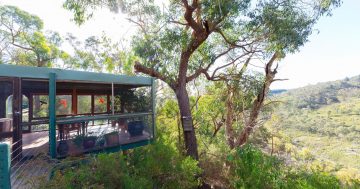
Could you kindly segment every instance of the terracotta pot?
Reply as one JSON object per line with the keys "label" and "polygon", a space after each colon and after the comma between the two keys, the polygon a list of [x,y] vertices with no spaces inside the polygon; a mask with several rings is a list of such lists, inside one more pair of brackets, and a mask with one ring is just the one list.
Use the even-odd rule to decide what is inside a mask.
{"label": "terracotta pot", "polygon": [[96,137],[86,137],[85,139],[84,137],[83,144],[84,149],[89,149],[94,147],[96,142]]}
{"label": "terracotta pot", "polygon": [[80,146],[75,144],[73,141],[68,141],[68,155],[71,156],[77,156],[82,154],[83,152],[82,146],[80,144]]}
{"label": "terracotta pot", "polygon": [[66,141],[59,141],[57,149],[57,153],[61,156],[64,156],[68,154],[69,149],[68,142]]}
{"label": "terracotta pot", "polygon": [[130,136],[134,137],[132,136],[139,136],[143,134],[144,127],[144,123],[141,121],[133,121],[128,123],[128,131],[130,135]]}
{"label": "terracotta pot", "polygon": [[119,136],[118,132],[113,132],[115,133],[110,133],[105,135],[106,145],[108,146],[112,146],[119,145]]}

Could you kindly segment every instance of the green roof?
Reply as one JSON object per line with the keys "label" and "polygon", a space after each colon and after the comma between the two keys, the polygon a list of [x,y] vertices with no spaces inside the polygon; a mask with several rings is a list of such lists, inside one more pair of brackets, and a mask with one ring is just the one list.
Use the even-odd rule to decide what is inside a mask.
{"label": "green roof", "polygon": [[63,81],[81,81],[86,82],[109,83],[120,84],[133,85],[146,85],[150,86],[152,83],[152,78],[150,77],[136,76],[132,76],[116,74],[97,73],[93,72],[78,71],[59,69],[42,67],[20,66],[16,65],[0,64],[0,77],[4,76],[5,77],[19,77],[23,78],[44,79],[49,79],[49,73],[56,73],[56,79]]}

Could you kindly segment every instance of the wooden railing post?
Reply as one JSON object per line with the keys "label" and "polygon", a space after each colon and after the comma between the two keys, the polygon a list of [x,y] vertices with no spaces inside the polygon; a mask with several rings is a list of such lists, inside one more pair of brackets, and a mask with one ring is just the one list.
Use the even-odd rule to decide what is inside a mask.
{"label": "wooden railing post", "polygon": [[22,121],[22,95],[21,78],[13,78],[13,92],[12,113],[13,119],[12,124],[13,129],[12,144],[13,142],[12,149],[12,154],[13,160],[20,160],[22,157],[22,125],[21,127]]}
{"label": "wooden railing post", "polygon": [[56,108],[55,110],[56,102],[56,74],[54,73],[50,73],[49,78],[49,122],[49,140],[50,154],[51,158],[56,158]]}
{"label": "wooden railing post", "polygon": [[10,177],[10,166],[11,162],[10,153],[10,148],[8,144],[6,143],[0,143],[0,189],[9,189],[11,188]]}
{"label": "wooden railing post", "polygon": [[152,102],[152,131],[153,139],[155,138],[156,126],[156,82],[155,78],[152,78],[151,92]]}

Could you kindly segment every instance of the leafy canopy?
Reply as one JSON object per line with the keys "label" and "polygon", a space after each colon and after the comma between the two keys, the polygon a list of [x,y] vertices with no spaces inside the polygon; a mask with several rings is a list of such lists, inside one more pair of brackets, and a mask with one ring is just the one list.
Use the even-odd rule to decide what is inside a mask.
{"label": "leafy canopy", "polygon": [[0,6],[0,54],[1,62],[6,63],[39,66],[52,66],[54,60],[62,56],[66,53],[58,49],[58,47],[62,42],[59,34],[55,32],[51,32],[43,33],[43,21],[38,17],[21,10],[19,8],[12,6]]}
{"label": "leafy canopy", "polygon": [[95,71],[100,72],[117,73],[121,73],[132,74],[132,66],[134,61],[136,57],[125,47],[121,48],[122,46],[121,42],[114,42],[108,37],[104,33],[101,37],[93,36],[89,37],[83,42],[79,40],[74,36],[72,34],[68,34],[65,39],[72,47],[74,51],[73,56],[70,56],[64,59],[64,65],[71,69],[79,69]]}
{"label": "leafy canopy", "polygon": [[[283,55],[297,51],[307,40],[312,31],[313,26],[320,16],[330,13],[331,9],[340,5],[340,0],[316,0],[312,1],[282,0],[263,0],[259,1],[243,0],[195,0],[191,1],[183,0],[172,0],[161,3],[155,1],[139,0],[96,0],[92,1],[82,0],[66,0],[64,7],[74,12],[74,19],[79,25],[93,16],[93,11],[100,7],[106,7],[115,12],[121,11],[129,15],[129,20],[140,28],[134,37],[132,43],[134,51],[146,67],[151,68],[163,75],[162,79],[168,83],[175,82],[178,78],[180,61],[185,52],[190,52],[190,56],[187,71],[189,77],[199,72],[205,74],[205,71],[215,70],[216,65],[226,65],[230,62],[243,63],[246,56],[258,55],[264,59],[275,52]],[[208,34],[204,42],[198,42],[196,34],[202,29],[207,30]],[[185,17],[190,9],[190,18]]]}

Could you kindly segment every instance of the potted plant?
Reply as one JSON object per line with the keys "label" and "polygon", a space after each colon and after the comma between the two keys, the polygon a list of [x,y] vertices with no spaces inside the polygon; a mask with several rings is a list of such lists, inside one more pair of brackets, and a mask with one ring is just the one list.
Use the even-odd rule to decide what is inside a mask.
{"label": "potted plant", "polygon": [[119,135],[118,131],[114,131],[109,133],[108,133],[104,135],[105,137],[106,144],[107,146],[111,146],[118,145],[119,143]]}
{"label": "potted plant", "polygon": [[63,156],[67,154],[69,150],[69,145],[68,147],[67,141],[63,140],[58,142],[57,153],[61,156]]}
{"label": "potted plant", "polygon": [[105,138],[104,134],[101,134],[101,135],[97,137],[95,144],[96,146],[103,147],[105,144]]}
{"label": "potted plant", "polygon": [[75,145],[79,148],[83,147],[83,149],[89,149],[94,147],[96,142],[97,137],[95,136],[89,136],[79,135],[75,137],[74,141]]}
{"label": "potted plant", "polygon": [[97,137],[95,136],[86,136],[85,138],[84,136],[83,145],[84,149],[89,149],[94,147],[96,142]]}
{"label": "potted plant", "polygon": [[74,144],[79,148],[81,148],[85,137],[83,136],[85,135],[77,135],[73,140]]}
{"label": "potted plant", "polygon": [[[77,156],[81,154],[82,154],[83,150],[82,144],[82,136],[81,135],[78,136],[81,136],[81,137],[76,137],[74,140],[68,140],[67,143],[69,148],[68,149],[68,155],[73,156]],[[77,141],[76,139],[77,138]]]}
{"label": "potted plant", "polygon": [[136,136],[138,136],[143,134],[144,126],[144,125],[143,121],[132,121],[128,123],[128,131],[131,137]]}

